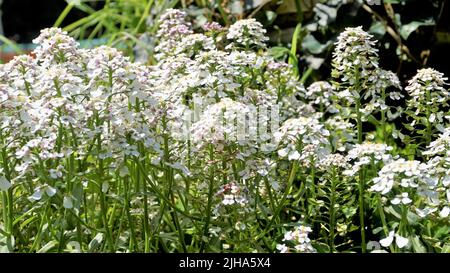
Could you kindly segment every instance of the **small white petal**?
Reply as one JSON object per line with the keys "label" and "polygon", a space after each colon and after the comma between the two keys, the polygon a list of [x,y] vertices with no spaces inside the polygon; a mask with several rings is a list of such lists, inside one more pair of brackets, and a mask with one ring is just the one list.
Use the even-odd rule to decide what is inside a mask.
{"label": "small white petal", "polygon": [[0,177],[0,190],[2,191],[6,191],[12,186],[10,182],[4,177]]}
{"label": "small white petal", "polygon": [[298,160],[300,157],[300,153],[299,155],[298,151],[293,151],[295,152],[291,152],[288,157],[288,160]]}
{"label": "small white petal", "polygon": [[387,251],[383,250],[375,250],[371,251],[371,253],[389,253]]}
{"label": "small white petal", "polygon": [[42,197],[42,192],[39,188],[39,190],[36,190],[30,198],[32,200],[39,201]]}
{"label": "small white petal", "polygon": [[403,248],[404,247],[408,244],[409,240],[408,239],[397,234],[395,235],[396,239],[396,243],[399,248]]}
{"label": "small white petal", "polygon": [[413,201],[409,198],[407,197],[402,199],[402,203],[406,205],[407,204],[411,203]]}
{"label": "small white petal", "polygon": [[449,216],[450,212],[450,207],[447,206],[445,207],[441,210],[439,214],[441,216],[439,217],[445,218]]}
{"label": "small white petal", "polygon": [[102,192],[105,193],[108,191],[109,187],[109,183],[107,182],[103,182],[102,185]]}
{"label": "small white petal", "polygon": [[47,186],[45,190],[46,194],[50,197],[54,196],[56,193],[56,189],[50,186]]}
{"label": "small white petal", "polygon": [[119,171],[119,175],[120,177],[124,177],[128,175],[129,175],[129,170],[127,166],[122,166]]}
{"label": "small white petal", "polygon": [[279,244],[275,247],[282,253],[286,253],[288,251],[288,247],[284,244]]}
{"label": "small white petal", "polygon": [[434,114],[431,114],[429,118],[429,122],[433,123],[435,121],[436,117],[437,116],[433,113]]}
{"label": "small white petal", "polygon": [[391,231],[388,236],[389,237],[383,238],[385,239],[380,240],[380,244],[384,247],[387,247],[391,245],[393,241],[394,237],[394,233],[395,232]]}
{"label": "small white petal", "polygon": [[68,196],[65,196],[63,200],[63,204],[64,208],[69,209],[73,208],[73,205],[72,198]]}
{"label": "small white petal", "polygon": [[278,155],[281,157],[286,157],[288,153],[288,149],[286,148],[278,151]]}

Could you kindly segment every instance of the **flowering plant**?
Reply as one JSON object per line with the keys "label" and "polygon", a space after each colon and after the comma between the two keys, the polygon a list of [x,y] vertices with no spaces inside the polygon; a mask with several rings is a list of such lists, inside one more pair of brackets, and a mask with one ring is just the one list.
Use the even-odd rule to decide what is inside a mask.
{"label": "flowering plant", "polygon": [[[433,133],[425,134],[428,148],[410,160],[400,157],[399,146],[386,130],[395,116],[386,100],[389,96],[395,100],[402,98],[400,83],[394,73],[380,70],[374,40],[360,28],[348,28],[338,39],[333,63],[336,83],[317,82],[305,89],[289,64],[274,60],[267,52],[265,29],[254,19],[238,21],[227,30],[216,23],[205,24],[203,33],[194,33],[185,12],[169,9],[161,18],[155,57],[158,61],[153,67],[132,62],[118,50],[104,46],[88,50],[79,48],[76,41],[58,28],[44,29],[35,41],[38,45],[33,56],[20,56],[0,67],[0,144],[0,185],[3,216],[0,227],[5,244],[0,245],[2,251],[53,252],[150,252],[154,251],[311,252],[368,251],[368,240],[375,240],[392,251],[447,251],[450,192],[448,174],[447,129],[436,139]],[[406,107],[418,109],[416,116],[426,114],[432,131],[446,125],[438,103],[442,103],[447,93],[443,76],[433,70],[420,71],[407,88],[413,99]],[[364,126],[375,119],[383,128],[383,138],[377,139]],[[423,100],[421,92],[429,93],[434,100]],[[391,245],[395,234],[398,246]],[[432,112],[437,118],[430,122]]]}

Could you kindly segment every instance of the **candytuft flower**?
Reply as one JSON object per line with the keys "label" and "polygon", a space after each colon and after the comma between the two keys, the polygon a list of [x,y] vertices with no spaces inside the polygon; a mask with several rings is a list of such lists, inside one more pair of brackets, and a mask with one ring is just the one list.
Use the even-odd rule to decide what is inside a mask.
{"label": "candytuft flower", "polygon": [[333,77],[340,78],[344,82],[354,83],[355,79],[355,73],[359,73],[359,77],[367,77],[374,69],[378,68],[378,57],[377,50],[374,46],[375,42],[372,40],[373,36],[364,31],[361,26],[353,28],[347,28],[339,35],[336,43],[336,47],[333,53]]}
{"label": "candytuft flower", "polygon": [[[311,245],[311,241],[307,235],[313,230],[311,228],[306,226],[301,225],[295,227],[293,231],[289,231],[284,234],[283,240],[286,244],[278,244],[277,249],[282,253],[292,252],[305,253],[315,253],[316,249]],[[289,246],[285,245],[289,244]]]}
{"label": "candytuft flower", "polygon": [[265,36],[266,32],[261,23],[257,21],[253,18],[250,19],[240,20],[231,25],[226,36],[228,40],[231,40],[233,45],[242,47],[247,48],[254,46],[265,48],[265,42],[269,40],[268,37]]}

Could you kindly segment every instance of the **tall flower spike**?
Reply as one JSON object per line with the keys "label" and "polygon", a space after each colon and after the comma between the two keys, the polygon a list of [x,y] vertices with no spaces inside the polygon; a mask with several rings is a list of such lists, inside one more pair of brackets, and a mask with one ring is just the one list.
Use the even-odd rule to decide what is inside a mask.
{"label": "tall flower spike", "polygon": [[[444,77],[444,74],[437,71],[431,68],[427,68],[418,70],[417,74],[409,81],[409,85],[404,89],[410,94],[411,98],[408,102],[408,106],[411,107],[416,108],[427,104],[430,105],[437,103],[441,103],[445,101],[449,98],[450,94],[444,87],[448,78]],[[427,96],[427,91],[429,93]]]}
{"label": "tall flower spike", "polygon": [[49,65],[53,62],[59,63],[73,59],[77,54],[78,47],[79,45],[74,38],[70,37],[67,32],[59,28],[47,28],[42,30],[39,36],[32,41],[39,46],[32,52],[36,55],[37,60],[42,62],[44,66]]}
{"label": "tall flower spike", "polygon": [[361,26],[354,28],[346,28],[339,36],[336,43],[336,47],[333,53],[333,76],[337,78],[342,78],[342,81],[353,83],[354,79],[355,73],[359,73],[359,77],[367,77],[373,69],[378,68],[378,58],[377,49],[374,47],[375,43],[372,39],[373,36],[363,30]]}
{"label": "tall flower spike", "polygon": [[410,97],[407,102],[407,109],[410,110],[406,113],[414,120],[410,123],[411,129],[417,129],[417,125],[425,127],[425,130],[417,132],[422,136],[426,143],[430,142],[437,130],[441,131],[445,130],[443,126],[445,113],[443,109],[449,105],[450,94],[448,90],[444,88],[447,78],[445,78],[443,74],[431,68],[427,68],[418,70],[417,74],[409,81],[409,85],[405,89],[408,93]]}
{"label": "tall flower spike", "polygon": [[185,12],[175,9],[167,9],[165,13],[160,17],[160,23],[159,28],[156,35],[159,38],[172,39],[180,35],[184,35],[194,33],[191,29],[191,24],[186,20],[187,16]]}

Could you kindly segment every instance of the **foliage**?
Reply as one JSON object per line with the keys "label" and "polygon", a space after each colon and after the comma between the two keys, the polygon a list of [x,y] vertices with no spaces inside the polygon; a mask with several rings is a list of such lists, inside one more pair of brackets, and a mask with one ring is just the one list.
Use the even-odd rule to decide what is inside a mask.
{"label": "foliage", "polygon": [[[433,69],[421,69],[404,90],[408,92],[403,101],[400,82],[396,74],[382,69],[375,40],[361,27],[347,28],[340,34],[333,48],[333,82],[316,82],[305,88],[301,81],[304,73],[288,63],[274,59],[267,45],[267,32],[261,23],[253,19],[238,20],[227,28],[216,22],[205,23],[198,31],[185,12],[169,8],[160,17],[154,33],[154,66],[133,62],[116,49],[105,46],[82,50],[75,39],[59,28],[44,29],[35,41],[37,47],[31,56],[23,55],[0,67],[0,120],[0,183],[2,215],[0,230],[0,250],[14,252],[230,252],[447,252],[449,243],[450,189],[448,166],[449,129],[447,109],[442,107],[450,99],[444,75]],[[413,114],[409,118],[427,129],[416,138],[403,136],[395,123],[404,107]],[[370,124],[377,124],[380,130],[370,130]]]}

